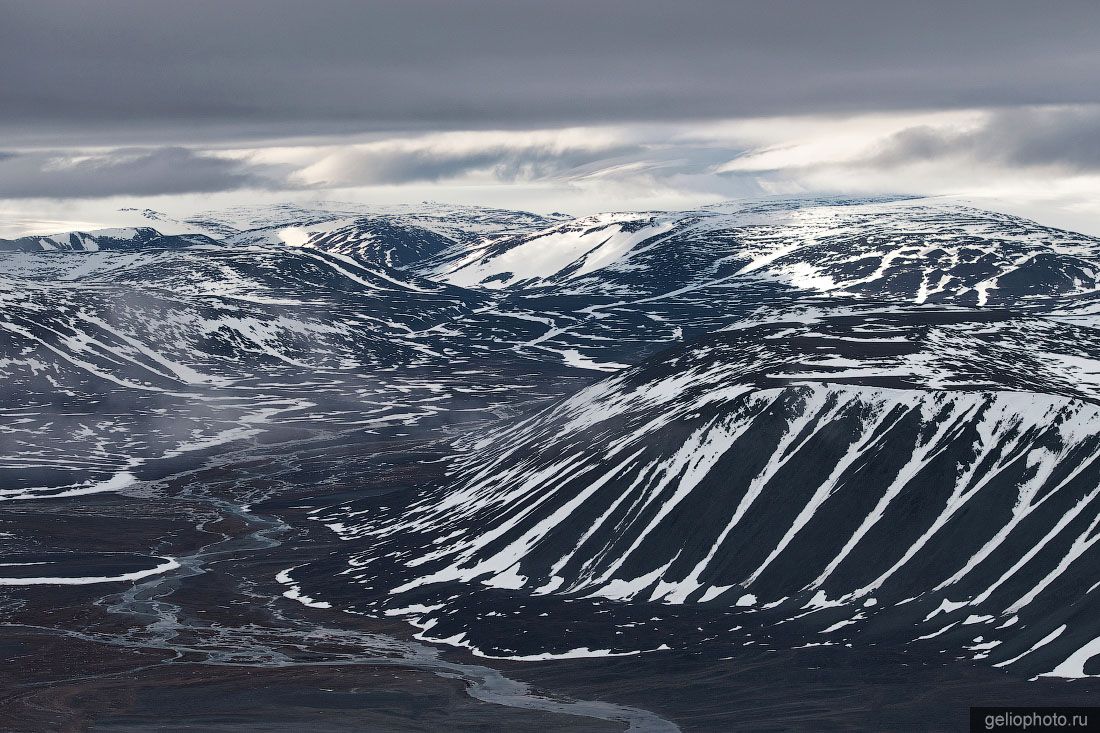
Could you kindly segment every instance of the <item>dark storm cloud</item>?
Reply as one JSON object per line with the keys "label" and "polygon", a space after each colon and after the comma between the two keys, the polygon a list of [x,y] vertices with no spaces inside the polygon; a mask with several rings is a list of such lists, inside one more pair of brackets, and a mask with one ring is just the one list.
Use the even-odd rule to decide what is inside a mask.
{"label": "dark storm cloud", "polygon": [[140,0],[0,0],[0,128],[10,136],[69,134],[72,140],[139,140],[169,135],[178,140],[233,136],[385,130],[550,126],[562,124],[915,108],[1099,102],[1100,2],[1041,3],[1007,0],[915,2],[778,0],[669,2],[665,0],[398,0],[386,1],[189,0],[181,3]]}
{"label": "dark storm cloud", "polygon": [[262,175],[263,168],[251,168],[238,161],[196,153],[182,148],[169,147],[152,150],[118,150],[92,157],[72,159],[49,153],[0,156],[0,197],[28,197],[73,198],[136,194],[151,195],[223,191],[249,187],[263,188],[273,186],[273,180]]}
{"label": "dark storm cloud", "polygon": [[924,126],[913,127],[898,132],[883,144],[878,153],[870,157],[866,164],[875,167],[887,167],[951,157],[964,157],[1016,167],[1055,166],[1074,171],[1100,171],[1100,110],[1093,108],[1071,109],[1031,109],[1003,110],[993,113],[987,122],[974,129],[962,131]]}

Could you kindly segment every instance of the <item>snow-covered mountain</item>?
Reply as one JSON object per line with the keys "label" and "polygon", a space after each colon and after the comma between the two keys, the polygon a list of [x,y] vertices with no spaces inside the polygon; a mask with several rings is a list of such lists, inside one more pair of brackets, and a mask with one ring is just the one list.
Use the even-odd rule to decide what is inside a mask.
{"label": "snow-covered mountain", "polygon": [[87,232],[71,232],[60,234],[37,236],[27,236],[10,240],[0,239],[0,252],[35,252],[46,251],[69,252],[93,252],[103,250],[143,250],[188,248],[215,244],[214,240],[202,234],[166,235],[150,227],[100,229]]}
{"label": "snow-covered mountain", "polygon": [[[243,206],[199,213],[179,219],[151,210],[124,210],[142,219],[206,234],[230,244],[288,244],[299,246],[315,244],[318,248],[345,247],[344,253],[354,252],[354,244],[362,245],[364,254],[384,260],[387,246],[401,250],[417,247],[418,240],[447,243],[451,245],[472,243],[486,237],[493,238],[513,233],[529,233],[539,231],[569,217],[559,214],[544,216],[525,212],[479,207],[466,207],[430,202],[413,205],[368,205],[333,202],[321,202],[311,206],[287,204],[268,206]],[[420,264],[409,258],[405,265]]]}
{"label": "snow-covered mountain", "polygon": [[[436,639],[458,639],[490,655],[517,656],[609,647],[610,653],[631,653],[665,644],[738,646],[744,643],[917,644],[1038,674],[1049,672],[1100,635],[1095,594],[1100,483],[1100,346],[1087,330],[999,311],[903,309],[825,315],[807,322],[776,322],[722,332],[668,351],[584,389],[559,404],[468,441],[448,483],[425,491],[415,502],[322,517],[360,549],[349,560],[375,611],[407,615]],[[524,595],[555,631],[527,639],[528,614],[516,611],[515,627],[474,610],[497,607],[486,588],[505,596],[510,609]],[[606,602],[643,606],[646,624],[608,612]]]}
{"label": "snow-covered mountain", "polygon": [[601,215],[564,223],[534,234],[517,235],[475,251],[442,277],[455,284],[505,287],[510,285],[567,286],[574,292],[654,296],[676,288],[719,282],[731,276],[771,280],[811,291],[884,296],[912,302],[958,302],[970,305],[989,305],[1045,295],[1090,292],[1097,290],[1097,239],[1046,228],[1015,217],[919,200],[826,205],[801,201],[761,206],[723,207],[680,213]]}
{"label": "snow-covered mountain", "polygon": [[354,205],[251,207],[174,219],[150,210],[134,214],[177,235],[145,227],[0,241],[0,499],[60,497],[121,490],[230,445],[337,436],[350,446],[408,437],[448,446],[445,476],[381,496],[341,493],[312,514],[343,539],[341,557],[293,571],[309,595],[346,609],[406,618],[426,637],[509,658],[639,653],[664,647],[731,651],[738,646],[871,645],[997,666],[1025,675],[1092,676],[1100,642],[1096,545],[1100,475],[1100,240],[1013,217],[924,199],[751,201],[682,212],[618,213],[579,218],[454,206],[366,207]]}

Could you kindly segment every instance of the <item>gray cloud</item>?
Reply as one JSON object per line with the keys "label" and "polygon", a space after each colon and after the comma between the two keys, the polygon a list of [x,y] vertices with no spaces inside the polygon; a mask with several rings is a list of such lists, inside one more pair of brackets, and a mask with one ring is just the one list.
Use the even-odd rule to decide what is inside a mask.
{"label": "gray cloud", "polygon": [[[801,144],[797,131],[777,132],[773,140],[749,148],[728,123],[714,138],[692,125],[607,127],[589,130],[449,133],[396,137],[355,144],[267,148],[265,143],[244,156],[229,157],[207,148],[119,148],[107,152],[70,150],[18,153],[0,151],[0,198],[81,198],[222,192],[243,189],[293,192],[371,186],[437,186],[538,183],[565,186],[598,182],[712,195],[747,195],[757,190],[823,187],[842,191],[845,184],[858,190],[860,179],[881,187],[871,176],[890,176],[892,190],[920,193],[946,185],[945,175],[961,181],[1003,176],[1008,169],[1018,178],[1100,171],[1100,106],[1004,109],[981,113],[924,115],[929,124],[913,125],[909,115],[894,117],[893,128],[877,129],[866,118],[808,118],[800,121],[811,140],[854,134],[846,126],[867,126],[869,140],[882,140],[854,157],[832,158],[828,144],[793,156],[767,157],[770,152]],[[763,152],[765,161],[742,168],[726,166],[727,161],[753,160]],[[931,168],[941,172],[929,179]]]}
{"label": "gray cloud", "polygon": [[588,167],[603,168],[620,159],[635,159],[642,155],[642,147],[630,145],[612,146],[593,149],[558,149],[548,146],[514,147],[490,145],[485,147],[456,151],[427,148],[411,149],[384,146],[366,150],[352,148],[333,157],[326,167],[327,175],[323,185],[347,186],[400,184],[418,182],[434,182],[482,172],[498,182],[537,181],[571,174],[582,174]]}
{"label": "gray cloud", "polygon": [[1100,108],[1072,109],[1027,109],[1005,110],[993,113],[987,123],[976,129],[963,131],[925,126],[912,127],[898,132],[883,144],[865,163],[872,167],[889,167],[950,157],[967,157],[987,163],[998,163],[1015,167],[1056,166],[1075,171],[1100,171]]}
{"label": "gray cloud", "polygon": [[42,153],[0,156],[0,197],[22,198],[27,197],[60,198],[100,197],[116,195],[153,195],[223,191],[248,187],[267,188],[278,183],[264,174],[264,169],[248,166],[239,161],[197,153],[177,146],[150,150],[120,150],[92,157],[70,159],[56,154]]}
{"label": "gray cloud", "polygon": [[373,130],[462,129],[871,110],[1100,102],[1096,74],[1100,4],[1089,0],[1042,3],[1019,0],[896,2],[842,0],[827,3],[802,0],[700,0],[678,4],[660,0],[468,0],[395,0],[372,2],[353,0],[199,0],[156,4],[143,0],[0,0],[0,130],[10,139],[118,143]]}
{"label": "gray cloud", "polygon": [[291,166],[264,165],[180,147],[145,149],[117,149],[92,155],[71,151],[58,151],[15,154],[0,152],[0,198],[88,198],[121,195],[153,195],[221,192],[242,189],[292,190],[436,182],[480,173],[497,182],[539,181],[600,170],[621,161],[643,160],[644,148],[632,144],[576,149],[545,145],[473,145],[461,150],[411,145],[407,142],[378,144],[366,148],[350,146],[322,155],[323,175],[305,180],[294,175]]}

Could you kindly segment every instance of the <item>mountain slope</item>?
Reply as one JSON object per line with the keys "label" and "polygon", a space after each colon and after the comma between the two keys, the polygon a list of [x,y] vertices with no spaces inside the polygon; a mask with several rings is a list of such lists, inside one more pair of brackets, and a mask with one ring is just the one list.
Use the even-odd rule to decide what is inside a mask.
{"label": "mountain slope", "polygon": [[[1090,331],[992,312],[918,310],[840,315],[809,324],[773,323],[707,337],[593,385],[547,410],[469,444],[451,482],[411,502],[326,519],[344,538],[364,543],[350,563],[376,610],[407,615],[438,639],[454,637],[487,653],[512,656],[584,648],[626,653],[665,644],[699,644],[698,624],[739,625],[751,635],[730,633],[710,644],[723,646],[765,633],[769,643],[913,644],[1033,673],[1052,673],[1100,634],[1094,579],[1100,518],[1100,344]],[[529,640],[522,628],[541,612],[560,617],[564,629]],[[470,613],[488,602],[513,609],[515,624]],[[650,619],[644,634],[620,632],[641,617]],[[477,600],[488,587],[516,601]],[[1024,344],[1034,344],[1029,365],[1018,360]],[[1058,630],[1039,650],[1019,656]]]}

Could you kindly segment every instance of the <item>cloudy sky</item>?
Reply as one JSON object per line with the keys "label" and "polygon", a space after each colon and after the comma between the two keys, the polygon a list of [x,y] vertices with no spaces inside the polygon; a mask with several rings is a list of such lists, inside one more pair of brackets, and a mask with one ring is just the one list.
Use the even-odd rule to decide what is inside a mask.
{"label": "cloudy sky", "polygon": [[0,233],[113,223],[118,207],[148,206],[172,213],[251,202],[319,200],[413,202],[427,199],[577,213],[609,209],[680,208],[732,198],[782,194],[910,193],[967,197],[1063,226],[1100,232],[1100,2],[894,2],[873,1],[429,0],[285,2],[281,0],[0,0]]}

